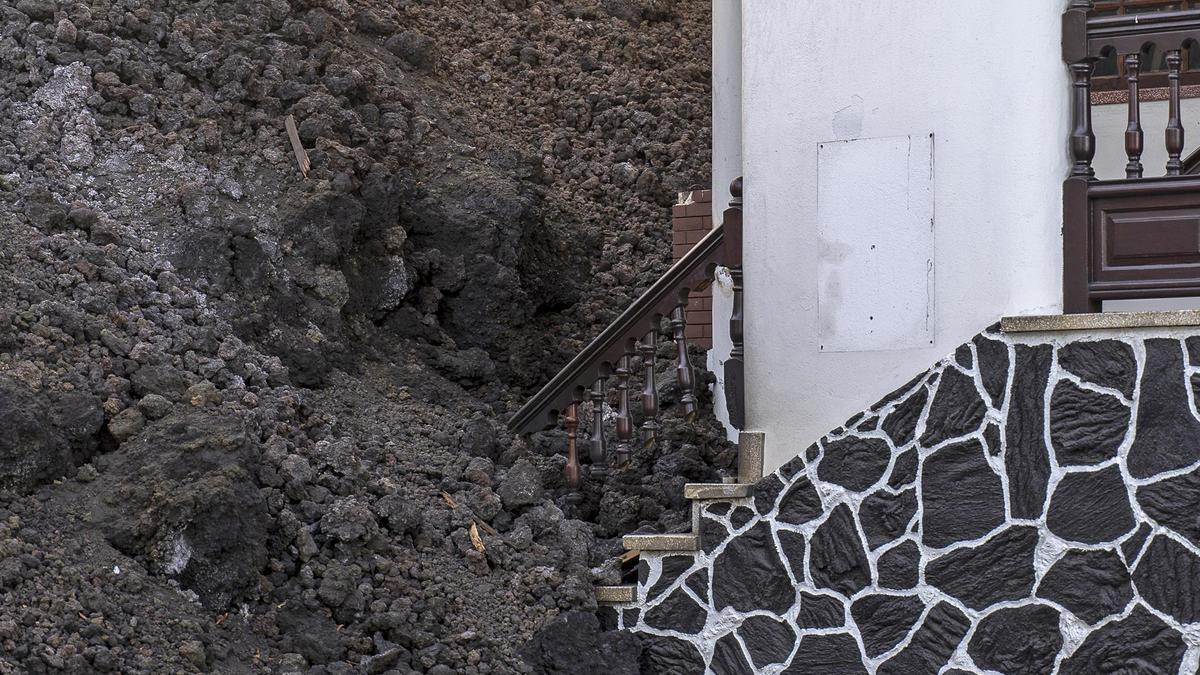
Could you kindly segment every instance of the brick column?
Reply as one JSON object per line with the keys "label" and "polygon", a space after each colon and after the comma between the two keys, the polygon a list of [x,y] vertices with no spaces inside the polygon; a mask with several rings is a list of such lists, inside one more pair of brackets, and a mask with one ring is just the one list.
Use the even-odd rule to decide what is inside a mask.
{"label": "brick column", "polygon": [[[713,227],[711,198],[711,190],[698,190],[679,193],[678,200],[672,211],[673,229],[673,259],[678,260],[708,233]],[[687,310],[687,321],[686,336],[690,342],[706,349],[712,348],[712,301],[711,287],[699,293],[692,293]]]}

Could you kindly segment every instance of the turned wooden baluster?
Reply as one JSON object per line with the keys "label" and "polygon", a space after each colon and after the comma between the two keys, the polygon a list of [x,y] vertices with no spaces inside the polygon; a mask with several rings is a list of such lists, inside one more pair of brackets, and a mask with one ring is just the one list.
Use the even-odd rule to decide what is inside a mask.
{"label": "turned wooden baluster", "polygon": [[625,350],[615,370],[619,404],[616,426],[618,442],[617,448],[614,458],[614,466],[622,467],[627,464],[631,456],[630,442],[633,436],[634,426],[630,406],[630,389],[631,363],[636,343],[631,339],[626,342]]}
{"label": "turned wooden baluster", "polygon": [[1089,58],[1070,64],[1073,91],[1072,106],[1072,118],[1073,122],[1070,143],[1070,147],[1073,163],[1071,176],[1094,178],[1094,170],[1091,165],[1095,152],[1095,137],[1093,131],[1090,98],[1090,82],[1095,62]]}
{"label": "turned wooden baluster", "polygon": [[1140,54],[1134,53],[1125,56],[1124,61],[1127,74],[1128,88],[1128,125],[1125,134],[1125,147],[1128,159],[1126,170],[1127,179],[1143,178],[1143,166],[1140,160],[1142,155],[1144,138],[1140,120],[1139,80],[1140,70]]}
{"label": "turned wooden baluster", "polygon": [[567,446],[568,450],[567,463],[565,469],[565,475],[568,487],[573,490],[578,489],[580,482],[580,465],[577,452],[577,433],[579,424],[578,409],[577,403],[573,402],[565,409],[564,422],[567,433]]}
{"label": "turned wooden baluster", "polygon": [[671,323],[673,338],[677,346],[678,353],[677,368],[677,380],[681,393],[681,402],[686,418],[690,420],[694,418],[697,410],[697,403],[694,388],[694,372],[691,365],[687,349],[686,330],[686,312],[688,293],[686,289],[680,292],[680,301],[673,310],[671,316]]}
{"label": "turned wooden baluster", "polygon": [[742,243],[743,232],[742,203],[743,179],[739,176],[731,183],[730,190],[732,198],[723,216],[725,257],[732,282],[733,300],[729,324],[731,351],[724,365],[724,385],[726,406],[731,426],[740,430],[745,429],[744,341]]}
{"label": "turned wooden baluster", "polygon": [[606,384],[608,373],[606,368],[602,368],[591,390],[591,400],[593,404],[593,417],[590,444],[590,457],[593,475],[604,475],[607,461],[607,447],[603,423],[604,407],[606,396]]}
{"label": "turned wooden baluster", "polygon": [[1165,134],[1166,145],[1169,157],[1166,167],[1167,175],[1172,176],[1181,175],[1183,167],[1181,156],[1184,145],[1184,130],[1180,113],[1180,75],[1181,55],[1180,50],[1172,50],[1167,52],[1166,59],[1168,70],[1169,92],[1169,117]]}
{"label": "turned wooden baluster", "polygon": [[643,419],[640,436],[643,446],[648,447],[655,443],[659,427],[658,416],[658,400],[655,370],[655,362],[657,349],[658,323],[658,317],[654,317],[653,327],[638,345],[638,350],[643,360],[643,388],[641,396],[643,407]]}

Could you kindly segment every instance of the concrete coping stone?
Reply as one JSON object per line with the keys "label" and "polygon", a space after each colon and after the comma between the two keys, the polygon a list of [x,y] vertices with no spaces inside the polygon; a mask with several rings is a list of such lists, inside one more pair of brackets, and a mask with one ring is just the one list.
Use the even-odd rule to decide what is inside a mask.
{"label": "concrete coping stone", "polygon": [[684,495],[686,499],[695,500],[714,500],[744,498],[749,495],[753,486],[747,483],[689,483],[684,485]]}
{"label": "concrete coping stone", "polygon": [[1006,333],[1020,333],[1158,327],[1200,326],[1200,310],[1177,310],[1173,311],[1141,312],[1109,312],[1081,314],[1010,316],[1001,318],[1001,330]]}
{"label": "concrete coping stone", "polygon": [[648,534],[638,535],[627,535],[623,537],[623,547],[628,550],[649,551],[697,551],[697,538],[695,534]]}
{"label": "concrete coping stone", "polygon": [[636,587],[632,585],[620,585],[618,586],[597,586],[595,589],[595,595],[597,603],[604,604],[614,604],[631,603],[636,601]]}

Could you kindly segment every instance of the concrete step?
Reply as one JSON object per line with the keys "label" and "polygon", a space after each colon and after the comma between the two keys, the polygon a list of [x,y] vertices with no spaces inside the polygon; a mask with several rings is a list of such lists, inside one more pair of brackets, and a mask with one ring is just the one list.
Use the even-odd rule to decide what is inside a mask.
{"label": "concrete step", "polygon": [[684,495],[687,500],[715,500],[745,498],[749,496],[753,485],[749,483],[689,483],[684,485]]}
{"label": "concrete step", "polygon": [[644,534],[626,535],[623,539],[623,545],[625,549],[646,552],[671,551],[687,552],[698,550],[697,536],[691,532],[685,534]]}
{"label": "concrete step", "polygon": [[636,585],[620,585],[616,586],[597,586],[595,589],[597,604],[621,604],[634,602],[636,598],[637,589]]}

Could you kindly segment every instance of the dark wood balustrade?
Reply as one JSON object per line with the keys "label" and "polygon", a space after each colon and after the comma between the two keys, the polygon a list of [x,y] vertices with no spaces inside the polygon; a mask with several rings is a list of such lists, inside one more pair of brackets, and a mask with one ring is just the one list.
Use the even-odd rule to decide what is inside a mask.
{"label": "dark wood balustrade", "polygon": [[[1200,40],[1200,10],[1154,12],[1101,17],[1091,16],[1092,0],[1071,0],[1063,17],[1063,56],[1071,75],[1071,172],[1064,184],[1064,313],[1100,312],[1103,300],[1200,296],[1200,152],[1183,159],[1185,134],[1180,105],[1181,52]],[[1115,55],[1124,66],[1128,95],[1128,124],[1123,136],[1127,161],[1124,179],[1098,180],[1092,167],[1096,144],[1092,122],[1090,94],[1091,78],[1097,60]],[[1139,100],[1141,79],[1150,64],[1142,62],[1149,44],[1165,53],[1168,88],[1168,120],[1162,137],[1168,157],[1162,176],[1146,177],[1142,159],[1145,143]]]}
{"label": "dark wood balustrade", "polygon": [[[742,324],[742,178],[737,178],[731,186],[732,199],[721,222],[655,282],[512,416],[507,426],[516,433],[532,433],[562,423],[567,432],[567,483],[578,488],[581,477],[578,443],[581,404],[587,399],[592,405],[587,451],[593,475],[604,472],[610,466],[621,467],[630,460],[635,434],[645,447],[656,442],[661,426],[655,363],[663,318],[670,320],[667,336],[677,344],[676,372],[681,394],[679,402],[688,418],[696,414],[698,404],[695,390],[697,378],[688,355],[686,332],[686,308],[690,294],[711,285],[717,266],[728,267],[734,284],[734,306],[730,322],[732,352],[725,364],[725,397],[732,425],[744,429],[743,333]],[[605,407],[616,408],[616,446],[611,455],[605,429]],[[635,395],[641,399],[642,419],[639,426],[633,416],[632,402]],[[635,385],[634,357],[642,358],[640,391]],[[616,406],[611,405],[610,394],[616,395]]]}

